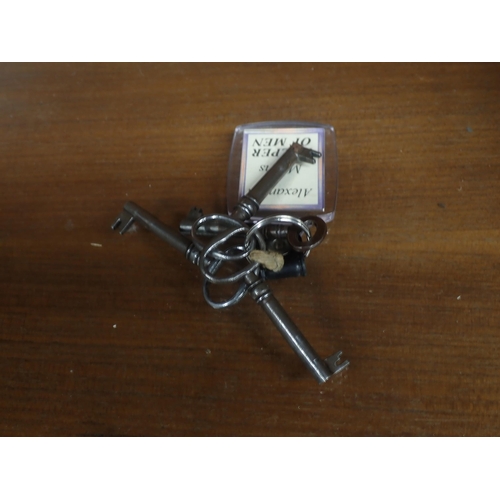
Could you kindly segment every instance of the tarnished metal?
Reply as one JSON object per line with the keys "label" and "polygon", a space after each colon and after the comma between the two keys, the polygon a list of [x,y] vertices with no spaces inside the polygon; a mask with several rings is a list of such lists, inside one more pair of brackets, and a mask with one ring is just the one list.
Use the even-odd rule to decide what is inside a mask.
{"label": "tarnished metal", "polygon": [[303,162],[314,164],[317,158],[322,157],[319,152],[306,148],[295,142],[277,161],[249,192],[240,199],[233,211],[232,217],[241,221],[248,220],[256,214],[262,202],[266,198],[270,191],[282,178],[294,163]]}
{"label": "tarnished metal", "polygon": [[[326,232],[326,225],[322,220],[312,216],[301,220],[287,215],[275,216],[263,219],[250,228],[243,223],[254,215],[269,192],[294,162],[304,162],[314,163],[320,154],[295,143],[287,151],[246,196],[242,197],[231,217],[219,214],[204,216],[200,209],[193,209],[181,225],[182,234],[168,227],[151,214],[133,202],[127,202],[121,214],[112,226],[114,230],[119,229],[121,234],[125,233],[135,221],[148,229],[182,253],[192,263],[198,266],[204,277],[203,294],[207,302],[215,309],[233,306],[249,294],[264,311],[293,350],[306,366],[318,382],[322,383],[348,366],[348,361],[340,362],[341,351],[326,359],[320,357],[298,328],[278,301],[265,281],[266,275],[258,262],[248,262],[247,258],[250,252],[257,248],[266,252],[266,241],[260,230],[271,225],[283,238],[283,225],[290,226],[293,230],[287,229],[288,243],[303,252],[319,244]],[[228,299],[216,303],[210,296],[209,289],[211,284],[223,284],[240,283],[236,292]],[[305,274],[302,254],[299,259],[294,251],[285,256],[296,274]],[[220,268],[228,261],[245,263],[239,270],[227,276],[215,276]],[[316,225],[316,232],[311,235],[310,224]],[[306,238],[304,242],[299,238],[302,233]]]}
{"label": "tarnished metal", "polygon": [[[299,252],[307,252],[316,247],[323,241],[327,233],[327,226],[322,218],[311,215],[301,218],[302,222],[308,227],[308,231],[303,233],[305,233],[306,237],[304,241],[300,236],[301,233],[296,225],[290,228],[287,236],[288,242],[293,249]],[[315,227],[315,233],[311,236],[310,227]]]}

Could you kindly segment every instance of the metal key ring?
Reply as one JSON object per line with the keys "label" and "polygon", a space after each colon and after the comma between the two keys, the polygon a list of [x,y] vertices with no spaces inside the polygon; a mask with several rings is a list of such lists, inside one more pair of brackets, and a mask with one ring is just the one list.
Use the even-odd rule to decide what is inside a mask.
{"label": "metal key ring", "polygon": [[[200,271],[208,282],[219,284],[224,284],[237,282],[242,279],[248,274],[255,271],[260,265],[258,262],[251,263],[241,270],[229,276],[220,278],[217,277],[210,271],[213,260],[211,260],[216,250],[217,246],[221,245],[237,234],[243,232],[247,232],[248,230],[246,226],[242,226],[221,234],[221,235],[214,238],[202,251],[199,262]],[[258,232],[255,236],[261,250],[265,250],[266,245],[264,238]],[[209,266],[208,270],[205,268]]]}
{"label": "metal key ring", "polygon": [[[191,231],[191,239],[198,249],[203,251],[206,246],[206,242],[199,238],[197,234],[197,230],[206,223],[215,221],[220,223],[222,220],[226,225],[230,226],[214,238],[216,238],[227,233],[232,233],[231,226],[234,228],[246,228],[246,226],[240,221],[225,215],[219,214],[212,214],[203,216],[196,220],[192,226]],[[245,243],[244,247],[236,246],[232,247],[229,251],[217,251],[213,250],[210,257],[214,259],[226,261],[234,261],[246,258],[251,251],[255,248],[255,241],[253,241],[249,244]],[[216,239],[213,239],[208,243],[210,244]],[[240,251],[234,254],[234,250]]]}
{"label": "metal key ring", "polygon": [[227,300],[219,302],[214,301],[210,296],[209,289],[210,282],[208,280],[204,280],[203,287],[203,295],[206,301],[212,308],[217,309],[221,309],[233,306],[240,302],[246,295],[250,286],[247,283],[243,282],[233,296]]}
{"label": "metal key ring", "polygon": [[288,224],[292,226],[298,226],[302,231],[306,233],[307,237],[310,238],[311,234],[309,227],[301,219],[288,215],[277,215],[273,216],[270,216],[260,220],[247,232],[245,240],[245,247],[250,243],[252,237],[260,234],[259,230],[266,226],[273,224]]}
{"label": "metal key ring", "polygon": [[[216,309],[220,309],[229,307],[235,305],[241,301],[246,295],[249,289],[249,286],[244,280],[241,284],[236,292],[229,299],[217,302],[213,300],[210,296],[209,289],[211,283],[205,279],[202,288],[204,297],[206,301],[212,308]],[[209,265],[208,272],[214,275],[223,263],[223,261],[215,261]]]}
{"label": "metal key ring", "polygon": [[293,249],[299,252],[307,252],[321,243],[327,234],[327,226],[325,222],[322,218],[312,215],[301,218],[301,220],[305,223],[309,222],[317,228],[312,238],[309,231],[307,242],[300,239],[300,232],[294,227],[289,230],[287,239]]}

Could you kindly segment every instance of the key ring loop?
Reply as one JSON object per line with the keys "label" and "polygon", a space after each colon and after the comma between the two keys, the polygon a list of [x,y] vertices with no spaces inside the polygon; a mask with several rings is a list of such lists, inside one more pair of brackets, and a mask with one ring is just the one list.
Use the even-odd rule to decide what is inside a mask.
{"label": "key ring loop", "polygon": [[[202,289],[205,300],[212,308],[217,309],[221,309],[233,306],[240,302],[246,295],[248,291],[250,286],[246,282],[242,282],[242,283],[234,295],[227,300],[219,302],[214,301],[210,296],[209,290],[210,282],[205,279],[203,283]],[[209,266],[208,270],[211,274],[215,274],[224,261],[217,261],[212,262]]]}
{"label": "key ring loop", "polygon": [[221,302],[217,302],[211,299],[209,292],[209,287],[210,283],[208,280],[204,280],[203,287],[202,287],[204,299],[212,308],[217,309],[221,309],[225,308],[230,307],[239,303],[246,295],[248,291],[249,287],[245,282],[242,283],[234,295],[230,299]]}
{"label": "key ring loop", "polygon": [[311,233],[309,228],[305,222],[298,218],[288,215],[281,214],[283,215],[278,215],[270,216],[260,220],[253,226],[249,230],[246,235],[245,242],[245,247],[249,244],[252,237],[260,234],[259,230],[266,226],[274,224],[285,224],[293,226],[297,226],[307,235],[308,239],[311,238]]}
{"label": "key ring loop", "polygon": [[[200,271],[207,281],[216,284],[225,284],[237,282],[244,278],[247,274],[255,271],[260,265],[259,263],[251,263],[242,269],[226,277],[216,277],[211,270],[212,256],[217,253],[215,249],[229,240],[236,235],[248,231],[247,227],[242,225],[242,226],[225,232],[214,238],[210,242],[202,251],[200,256],[199,265]],[[256,233],[255,236],[261,250],[265,250],[266,245],[264,239],[260,233]],[[239,256],[239,260],[243,257]],[[228,259],[220,259],[223,260],[230,260]]]}
{"label": "key ring loop", "polygon": [[317,229],[316,230],[313,236],[308,235],[307,241],[302,241],[300,237],[300,232],[296,227],[290,228],[287,238],[290,245],[295,251],[302,252],[308,252],[320,244],[326,236],[327,232],[327,226],[323,219],[317,216],[309,215],[301,219],[309,228],[313,226]]}
{"label": "key ring loop", "polygon": [[[192,226],[191,231],[191,238],[193,242],[199,250],[203,251],[206,246],[206,241],[204,241],[198,236],[197,232],[200,227],[210,222],[222,223],[222,231],[217,237],[222,234],[224,234],[232,228],[246,228],[246,226],[240,221],[222,214],[211,214],[209,215],[203,216],[196,220]],[[246,258],[251,251],[255,248],[255,243],[253,240],[250,245],[245,244],[244,246],[235,246],[225,251],[218,251],[212,250],[210,257],[214,259],[225,261],[234,261]],[[234,250],[239,251],[235,254]],[[225,225],[229,227],[224,227]],[[213,240],[211,240],[210,245]]]}

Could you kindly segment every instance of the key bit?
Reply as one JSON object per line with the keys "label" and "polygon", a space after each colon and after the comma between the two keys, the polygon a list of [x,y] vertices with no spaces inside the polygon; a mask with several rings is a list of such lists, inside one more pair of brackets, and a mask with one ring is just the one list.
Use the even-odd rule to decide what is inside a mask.
{"label": "key bit", "polygon": [[132,225],[134,223],[134,219],[131,213],[130,213],[124,208],[122,212],[116,220],[111,227],[113,231],[120,228],[120,234],[124,234]]}
{"label": "key bit", "polygon": [[345,361],[339,364],[341,356],[342,356],[342,351],[338,351],[337,353],[327,358],[325,361],[328,366],[334,375],[338,373],[348,366],[349,365],[349,361],[345,360]]}
{"label": "key bit", "polygon": [[181,252],[185,254],[188,250],[192,243],[174,230],[164,224],[151,214],[133,202],[130,201],[125,204],[122,212],[111,228],[114,230],[118,229],[125,220],[125,222],[119,234],[124,234],[130,228],[131,224],[135,221],[139,223],[145,228],[156,234],[159,238],[168,243]]}

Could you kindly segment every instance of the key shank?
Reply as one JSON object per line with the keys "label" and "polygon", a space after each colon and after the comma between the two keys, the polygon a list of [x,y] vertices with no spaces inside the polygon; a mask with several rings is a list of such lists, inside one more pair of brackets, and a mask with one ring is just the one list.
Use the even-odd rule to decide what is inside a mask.
{"label": "key shank", "polygon": [[322,156],[319,152],[306,148],[295,142],[277,161],[271,168],[257,183],[248,193],[241,198],[233,210],[232,217],[241,221],[246,221],[256,214],[261,204],[273,188],[293,165],[298,162],[315,163],[315,158]]}
{"label": "key shank", "polygon": [[322,383],[329,379],[332,375],[338,372],[347,366],[347,361],[338,367],[335,362],[331,367],[328,363],[335,357],[340,358],[341,351],[325,361],[320,357],[298,328],[274,295],[266,283],[262,281],[254,274],[250,274],[245,277],[246,282],[251,285],[250,294],[257,304],[261,307],[292,349],[305,365],[317,381],[318,383]]}

